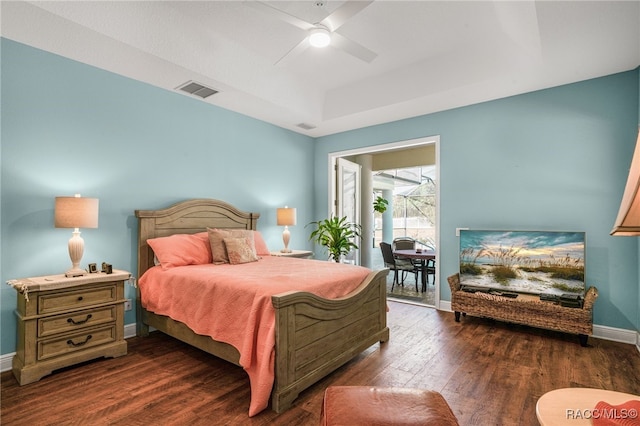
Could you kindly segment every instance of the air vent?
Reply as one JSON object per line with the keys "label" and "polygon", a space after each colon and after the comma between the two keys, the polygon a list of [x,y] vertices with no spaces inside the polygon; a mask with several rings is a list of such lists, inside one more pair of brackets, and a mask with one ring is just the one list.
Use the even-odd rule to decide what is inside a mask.
{"label": "air vent", "polygon": [[192,81],[190,81],[178,87],[177,90],[179,90],[204,99],[219,92],[214,89]]}
{"label": "air vent", "polygon": [[301,128],[305,130],[311,130],[316,128],[316,126],[306,123],[300,123],[296,125],[298,126],[297,127]]}

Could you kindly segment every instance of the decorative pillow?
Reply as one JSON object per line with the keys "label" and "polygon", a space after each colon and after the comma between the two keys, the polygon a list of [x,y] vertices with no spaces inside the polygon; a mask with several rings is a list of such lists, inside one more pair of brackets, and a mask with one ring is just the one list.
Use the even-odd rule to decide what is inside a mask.
{"label": "decorative pillow", "polygon": [[215,264],[229,263],[229,259],[227,253],[227,249],[224,243],[224,238],[247,238],[253,246],[253,250],[255,253],[255,247],[253,231],[252,230],[232,229],[218,229],[208,228],[208,234],[212,257],[212,262]]}
{"label": "decorative pillow", "polygon": [[211,263],[212,259],[211,251],[207,232],[192,234],[177,234],[166,237],[161,237],[147,240],[162,268],[167,269],[178,266],[184,266],[194,264],[204,264]]}
{"label": "decorative pillow", "polygon": [[250,237],[242,237],[240,238],[224,238],[224,244],[225,244],[230,264],[239,264],[252,262],[260,260],[256,254],[252,238]]}

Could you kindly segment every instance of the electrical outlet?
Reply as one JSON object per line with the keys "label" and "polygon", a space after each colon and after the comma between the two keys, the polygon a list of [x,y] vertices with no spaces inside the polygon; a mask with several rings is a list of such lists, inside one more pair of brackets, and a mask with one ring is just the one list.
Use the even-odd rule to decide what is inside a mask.
{"label": "electrical outlet", "polygon": [[126,302],[125,300],[124,305],[125,311],[130,311],[132,308],[132,303],[131,299],[126,299]]}

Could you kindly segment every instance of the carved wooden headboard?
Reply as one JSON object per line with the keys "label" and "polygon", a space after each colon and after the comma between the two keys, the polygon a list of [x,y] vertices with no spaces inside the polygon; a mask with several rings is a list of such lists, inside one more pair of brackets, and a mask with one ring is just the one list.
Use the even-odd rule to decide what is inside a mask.
{"label": "carved wooden headboard", "polygon": [[176,234],[191,234],[204,231],[208,228],[230,228],[255,230],[260,214],[241,211],[232,205],[222,201],[213,199],[193,199],[177,203],[167,208],[159,210],[135,210],[135,215],[139,219],[138,242],[138,279],[148,269],[154,265],[153,251],[147,243],[148,239]]}

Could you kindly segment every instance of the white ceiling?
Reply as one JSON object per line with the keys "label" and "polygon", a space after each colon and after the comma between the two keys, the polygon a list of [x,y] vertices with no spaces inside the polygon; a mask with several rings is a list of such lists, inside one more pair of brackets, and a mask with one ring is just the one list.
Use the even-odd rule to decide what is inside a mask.
{"label": "white ceiling", "polygon": [[[221,92],[203,101],[315,137],[439,111],[634,69],[640,65],[640,1],[402,1],[376,0],[346,21],[336,32],[378,54],[370,64],[333,47],[318,49],[310,47],[298,55],[283,56],[305,38],[308,33],[244,1],[64,1],[0,2],[1,36],[169,90],[191,80],[213,87]],[[346,2],[329,0],[317,7],[318,0],[267,2],[273,7],[313,24],[320,21]],[[316,127],[308,132],[297,126],[301,122]]]}

